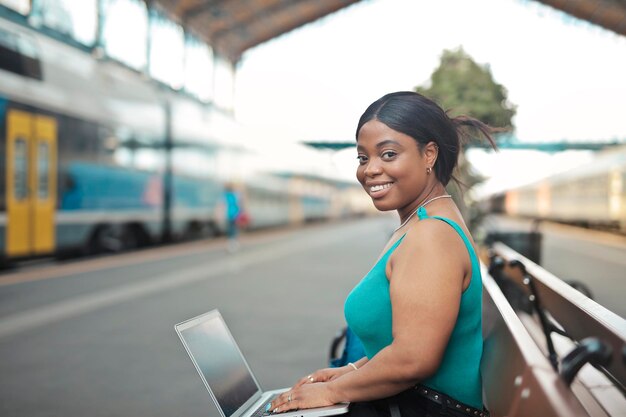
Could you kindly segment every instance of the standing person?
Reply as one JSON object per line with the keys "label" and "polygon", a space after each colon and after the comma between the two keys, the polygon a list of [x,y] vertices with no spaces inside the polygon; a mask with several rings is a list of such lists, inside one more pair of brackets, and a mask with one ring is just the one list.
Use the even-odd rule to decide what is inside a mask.
{"label": "standing person", "polygon": [[227,228],[228,248],[229,252],[233,252],[239,250],[239,244],[238,239],[239,231],[238,218],[242,212],[241,199],[239,194],[231,183],[225,184],[224,192],[224,196],[226,211]]}
{"label": "standing person", "polygon": [[396,92],[384,96],[370,105],[360,119],[356,132],[358,160],[357,178],[380,211],[397,210],[400,223],[372,268],[347,297],[344,309],[347,323],[363,343],[367,356],[344,367],[321,369],[302,379],[272,402],[271,409],[276,412],[329,405],[341,402],[352,402],[349,416],[488,416],[483,407],[480,365],[482,350],[482,285],[479,262],[472,239],[457,207],[446,190],[458,160],[461,139],[471,130],[484,136],[495,147],[491,134],[494,130],[477,120],[463,116],[451,118],[435,102],[415,92]]}

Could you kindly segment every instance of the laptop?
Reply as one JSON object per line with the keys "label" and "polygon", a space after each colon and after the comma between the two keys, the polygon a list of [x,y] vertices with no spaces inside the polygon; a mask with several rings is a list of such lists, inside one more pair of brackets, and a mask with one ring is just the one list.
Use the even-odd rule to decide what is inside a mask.
{"label": "laptop", "polygon": [[[175,325],[175,329],[222,417],[261,417],[273,414],[265,411],[266,405],[277,395],[289,388],[263,392],[260,387],[221,315],[217,309],[204,314]],[[340,403],[332,406],[308,409],[294,410],[278,414],[282,417],[318,417],[342,414],[348,411],[349,403]]]}

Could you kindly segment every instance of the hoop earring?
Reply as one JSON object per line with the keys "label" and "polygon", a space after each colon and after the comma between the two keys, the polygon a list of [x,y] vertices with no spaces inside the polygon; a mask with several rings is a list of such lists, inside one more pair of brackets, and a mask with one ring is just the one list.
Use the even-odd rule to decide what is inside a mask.
{"label": "hoop earring", "polygon": [[427,175],[430,175],[432,170],[431,167],[427,167],[427,171],[426,169]]}

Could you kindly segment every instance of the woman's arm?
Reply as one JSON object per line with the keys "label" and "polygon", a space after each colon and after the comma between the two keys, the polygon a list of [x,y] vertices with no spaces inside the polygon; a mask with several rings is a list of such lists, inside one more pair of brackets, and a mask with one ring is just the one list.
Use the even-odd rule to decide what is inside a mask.
{"label": "woman's arm", "polygon": [[310,383],[314,383],[325,382],[333,380],[345,374],[361,367],[368,361],[368,357],[364,357],[357,361],[352,364],[354,366],[346,365],[341,367],[329,368],[320,369],[300,379],[292,388],[296,388],[302,385]]}

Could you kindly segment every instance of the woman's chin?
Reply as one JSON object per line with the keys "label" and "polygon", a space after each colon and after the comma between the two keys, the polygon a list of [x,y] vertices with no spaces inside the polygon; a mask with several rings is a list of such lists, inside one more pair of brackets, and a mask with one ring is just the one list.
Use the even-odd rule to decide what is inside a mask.
{"label": "woman's chin", "polygon": [[372,199],[372,201],[376,209],[380,211],[388,211],[395,210],[397,207],[394,206],[385,201],[380,200]]}

